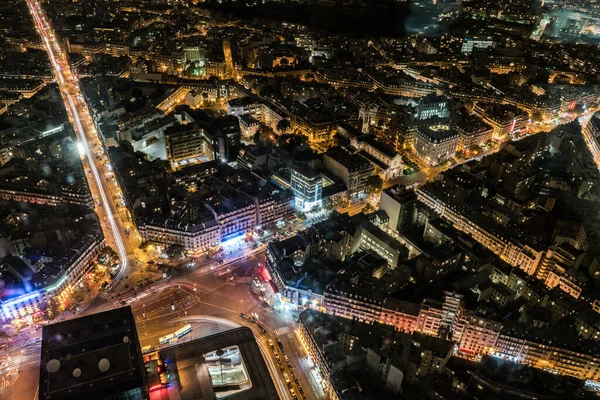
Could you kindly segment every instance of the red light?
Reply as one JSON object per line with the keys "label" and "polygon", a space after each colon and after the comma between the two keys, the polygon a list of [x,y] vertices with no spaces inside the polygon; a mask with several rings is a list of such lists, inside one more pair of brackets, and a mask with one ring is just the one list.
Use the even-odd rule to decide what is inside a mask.
{"label": "red light", "polygon": [[155,385],[151,387],[150,386],[149,392],[151,392],[162,389],[167,386],[162,384],[158,384],[156,385]]}
{"label": "red light", "polygon": [[265,267],[263,267],[261,272],[262,278],[263,276],[264,280],[268,282],[271,281],[271,277],[268,271]]}

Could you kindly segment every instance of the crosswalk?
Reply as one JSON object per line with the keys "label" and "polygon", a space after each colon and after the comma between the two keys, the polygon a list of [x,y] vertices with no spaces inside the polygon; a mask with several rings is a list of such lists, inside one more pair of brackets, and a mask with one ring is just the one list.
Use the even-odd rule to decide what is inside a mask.
{"label": "crosswalk", "polygon": [[108,299],[110,296],[111,295],[110,292],[104,290],[99,292],[98,297],[104,299]]}
{"label": "crosswalk", "polygon": [[239,283],[251,283],[253,278],[251,277],[245,276],[241,276],[243,277],[239,277],[236,282]]}
{"label": "crosswalk", "polygon": [[273,331],[275,335],[276,336],[280,336],[293,332],[294,328],[294,326],[292,325],[286,325],[286,326],[274,329]]}

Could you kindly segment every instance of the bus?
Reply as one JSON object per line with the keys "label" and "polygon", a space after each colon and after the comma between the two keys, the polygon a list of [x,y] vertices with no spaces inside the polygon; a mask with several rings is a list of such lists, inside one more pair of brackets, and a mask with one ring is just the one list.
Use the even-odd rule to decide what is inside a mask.
{"label": "bus", "polygon": [[175,336],[178,338],[180,338],[184,336],[192,331],[192,328],[190,324],[188,324],[183,327],[175,332]]}
{"label": "bus", "polygon": [[169,334],[165,336],[160,338],[159,341],[160,344],[165,344],[170,343],[168,342],[176,336],[172,333]]}

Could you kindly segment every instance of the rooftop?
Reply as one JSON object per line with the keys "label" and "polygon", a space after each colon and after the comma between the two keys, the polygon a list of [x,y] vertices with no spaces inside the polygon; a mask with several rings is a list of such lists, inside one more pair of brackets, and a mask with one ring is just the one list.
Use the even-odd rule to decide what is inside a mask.
{"label": "rooftop", "polygon": [[351,172],[363,170],[373,168],[370,162],[363,157],[359,155],[355,154],[351,154],[344,150],[338,147],[333,147],[325,153],[325,156],[330,158],[343,166]]}
{"label": "rooftop", "polygon": [[[42,338],[39,399],[99,399],[109,395],[144,388],[143,365],[134,318],[130,307],[121,308],[61,322],[43,327]],[[143,393],[146,389],[140,389]]]}
{"label": "rooftop", "polygon": [[418,134],[431,142],[437,143],[441,143],[458,137],[457,132],[448,125],[432,125],[428,126],[421,126],[418,130]]}
{"label": "rooftop", "polygon": [[[178,399],[185,400],[199,400],[220,398],[226,396],[230,400],[279,399],[275,388],[252,331],[246,327],[240,327],[235,329],[172,346],[159,352],[160,357],[170,366],[171,373],[172,387],[168,392],[175,391]],[[243,366],[244,373],[240,375],[243,379],[232,383],[225,384],[218,379],[218,374],[214,373],[214,364],[220,361],[214,360],[219,350],[223,350],[229,360],[236,358],[239,365]],[[164,391],[157,391],[157,398],[164,399],[174,398]],[[223,368],[224,370],[226,359],[223,355]]]}

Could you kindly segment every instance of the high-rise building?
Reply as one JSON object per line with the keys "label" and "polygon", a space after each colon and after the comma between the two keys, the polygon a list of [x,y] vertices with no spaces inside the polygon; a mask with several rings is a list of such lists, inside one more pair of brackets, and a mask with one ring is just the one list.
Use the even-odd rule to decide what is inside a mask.
{"label": "high-rise building", "polygon": [[326,152],[323,159],[323,164],[325,168],[339,178],[343,180],[346,185],[349,194],[358,195],[367,189],[367,180],[374,175],[375,169],[373,165],[365,158],[357,154],[351,154],[339,147],[335,147]]}
{"label": "high-rise building", "polygon": [[193,123],[191,124],[181,124],[170,127],[165,130],[165,142],[167,155],[167,159],[175,166],[183,163],[214,160],[215,156],[215,151],[212,140],[206,136],[204,129]]}
{"label": "high-rise building", "polygon": [[415,137],[414,148],[416,155],[420,161],[429,166],[435,166],[454,158],[459,140],[459,136],[457,132],[448,125],[443,124],[425,127],[424,126],[417,130]]}
{"label": "high-rise building", "polygon": [[202,47],[198,45],[194,46],[187,46],[183,48],[185,59],[187,64],[195,63],[197,67],[198,66],[204,63],[205,58],[206,54],[206,50]]}
{"label": "high-rise building", "polygon": [[141,352],[135,320],[130,306],[43,326],[42,335],[40,376],[39,383],[39,398],[45,400],[95,399],[110,400],[144,400],[149,398],[147,392]]}
{"label": "high-rise building", "polygon": [[583,136],[586,144],[588,148],[592,154],[593,159],[597,167],[600,168],[600,118],[598,114],[596,114],[584,125],[583,132]]}
{"label": "high-rise building", "polygon": [[303,210],[309,210],[315,206],[320,205],[322,197],[322,176],[317,172],[310,169],[292,169],[291,174],[291,189],[295,196],[295,200],[296,208]]}
{"label": "high-rise building", "polygon": [[223,116],[213,120],[217,128],[213,136],[218,144],[218,152],[217,150],[218,157],[221,161],[226,162],[235,160],[240,149],[241,130],[238,118],[234,116]]}
{"label": "high-rise building", "polygon": [[392,230],[400,232],[405,231],[415,224],[417,212],[416,211],[417,197],[414,190],[409,190],[399,186],[395,186],[382,191],[379,206],[379,210],[385,211],[389,219],[388,226]]}

